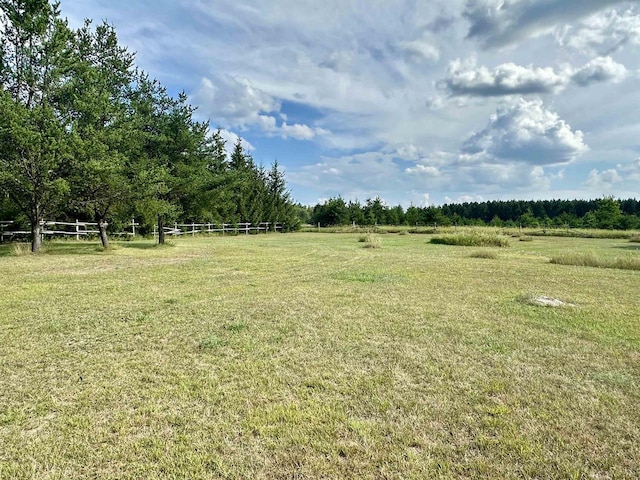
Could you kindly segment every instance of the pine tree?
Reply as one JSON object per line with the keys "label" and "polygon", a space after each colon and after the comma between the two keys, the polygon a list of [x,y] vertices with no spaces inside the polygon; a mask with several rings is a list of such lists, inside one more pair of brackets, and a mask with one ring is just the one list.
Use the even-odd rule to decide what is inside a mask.
{"label": "pine tree", "polygon": [[71,56],[69,49],[71,33],[65,21],[60,18],[59,3],[50,4],[47,0],[0,0],[0,13],[4,18],[4,26],[0,32],[0,189],[5,192],[28,218],[31,224],[32,252],[38,252],[41,247],[41,225],[46,215],[53,213],[62,203],[69,191],[66,173],[70,157],[68,131],[66,119],[61,116],[58,103],[61,86],[67,81],[67,72]]}

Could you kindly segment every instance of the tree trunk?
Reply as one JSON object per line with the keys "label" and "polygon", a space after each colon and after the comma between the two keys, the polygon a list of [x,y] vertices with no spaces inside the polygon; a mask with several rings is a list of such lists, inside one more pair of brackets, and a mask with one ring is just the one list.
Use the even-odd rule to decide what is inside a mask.
{"label": "tree trunk", "polygon": [[32,253],[39,253],[42,245],[42,227],[40,223],[40,219],[32,219],[31,224],[31,249]]}
{"label": "tree trunk", "polygon": [[100,237],[102,245],[105,249],[109,247],[109,239],[107,233],[107,222],[103,219],[99,219],[98,221],[98,225]]}
{"label": "tree trunk", "polygon": [[162,215],[158,215],[158,243],[160,244],[164,244],[165,242],[165,237],[164,226],[163,217]]}

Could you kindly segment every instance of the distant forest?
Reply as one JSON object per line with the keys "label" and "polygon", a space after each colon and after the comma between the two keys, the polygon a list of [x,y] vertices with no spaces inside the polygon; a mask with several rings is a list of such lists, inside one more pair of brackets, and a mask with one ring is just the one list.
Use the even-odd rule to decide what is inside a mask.
{"label": "distant forest", "polygon": [[391,207],[386,205],[380,198],[370,199],[363,203],[356,201],[345,202],[341,197],[335,197],[313,207],[304,208],[298,205],[298,210],[303,222],[321,226],[348,225],[352,224],[369,226],[376,225],[443,226],[460,225],[486,225],[499,227],[554,228],[640,229],[640,202],[635,199],[620,200],[609,197],[593,200],[552,200],[522,201],[518,200],[475,202],[424,207],[409,206],[406,210],[400,205]]}

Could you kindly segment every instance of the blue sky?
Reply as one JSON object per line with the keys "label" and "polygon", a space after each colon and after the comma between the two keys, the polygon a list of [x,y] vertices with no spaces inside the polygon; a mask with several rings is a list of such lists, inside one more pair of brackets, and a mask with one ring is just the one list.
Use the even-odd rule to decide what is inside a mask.
{"label": "blue sky", "polygon": [[241,135],[256,161],[269,166],[276,158],[283,167],[294,199],[308,205],[336,195],[363,201],[378,195],[389,204],[418,205],[493,199],[594,198],[602,196],[639,197],[640,181],[640,1],[597,0],[326,0],[322,2],[303,0],[126,0],[61,0],[62,12],[76,28],[86,18],[113,23],[122,43],[137,54],[137,64],[175,93],[185,90],[201,118],[222,129],[230,145]]}

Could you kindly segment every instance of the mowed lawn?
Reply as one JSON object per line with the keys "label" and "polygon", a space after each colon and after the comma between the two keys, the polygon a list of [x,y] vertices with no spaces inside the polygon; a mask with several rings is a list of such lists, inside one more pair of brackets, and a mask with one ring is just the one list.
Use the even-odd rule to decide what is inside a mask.
{"label": "mowed lawn", "polygon": [[[106,253],[90,243],[51,243],[43,256],[14,256],[10,246],[0,246],[0,479],[307,478],[421,479],[432,478],[640,478],[640,272],[549,264],[552,254],[587,251],[606,257],[639,256],[639,245],[622,240],[535,238],[527,243],[510,238],[510,248],[476,248],[428,244],[429,235],[380,234],[382,248],[364,248],[357,234],[296,233],[230,237],[179,238],[169,247],[157,248],[149,241],[122,243]],[[560,308],[533,306],[527,299],[540,294],[574,304]],[[471,255],[489,249],[498,258],[475,258]]]}

